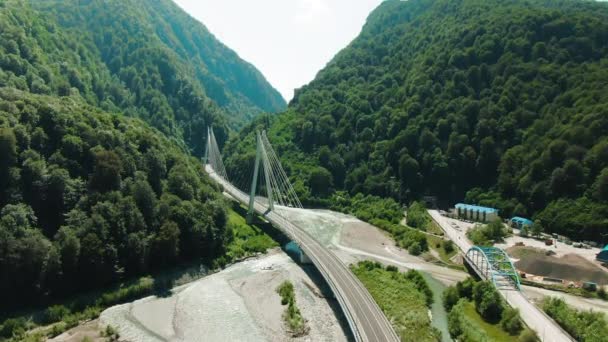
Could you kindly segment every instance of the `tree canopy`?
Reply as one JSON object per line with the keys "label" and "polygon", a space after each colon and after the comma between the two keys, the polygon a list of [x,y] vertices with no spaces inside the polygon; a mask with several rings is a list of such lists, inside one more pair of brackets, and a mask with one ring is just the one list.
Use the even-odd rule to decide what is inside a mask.
{"label": "tree canopy", "polygon": [[222,44],[200,23],[188,15],[170,0],[89,1],[85,2],[72,0],[54,1],[27,1],[8,0],[0,2],[0,87],[10,87],[38,94],[79,97],[84,98],[87,103],[111,112],[121,112],[129,116],[140,118],[166,134],[185,142],[194,154],[202,155],[206,126],[216,125],[216,134],[222,143],[226,139],[229,127],[236,128],[263,112],[276,112],[284,109],[285,103],[279,94],[252,65],[239,58],[236,53]]}
{"label": "tree canopy", "polygon": [[[407,203],[427,195],[437,196],[442,205],[463,201],[498,207],[504,217],[519,215],[539,220],[546,230],[591,240],[600,240],[608,231],[608,203],[606,199],[608,156],[608,58],[608,4],[594,1],[566,0],[553,1],[445,0],[388,0],[372,12],[358,37],[332,60],[311,83],[297,90],[287,112],[272,120],[259,119],[228,144],[226,150],[229,155],[247,151],[248,136],[257,127],[265,127],[272,142],[281,152],[285,166],[296,179],[303,179],[302,193],[308,201],[327,194],[307,191],[317,185],[318,177],[309,177],[321,165],[332,175],[334,189],[392,198]],[[228,169],[238,170],[241,161],[230,155],[227,165]]]}
{"label": "tree canopy", "polygon": [[35,303],[48,297],[101,286],[183,260],[198,258],[210,259],[222,255],[230,237],[226,227],[226,207],[218,190],[206,176],[200,163],[175,143],[141,121],[103,112],[81,101],[27,93],[14,89],[0,88],[0,148],[3,152],[0,162],[1,181],[0,196],[0,297],[3,309]]}

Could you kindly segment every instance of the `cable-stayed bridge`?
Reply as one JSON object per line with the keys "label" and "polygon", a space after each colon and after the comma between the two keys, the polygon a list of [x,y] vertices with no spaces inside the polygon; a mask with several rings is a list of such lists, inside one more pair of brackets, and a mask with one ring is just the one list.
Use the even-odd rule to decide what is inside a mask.
{"label": "cable-stayed bridge", "polygon": [[[222,186],[226,192],[240,202],[249,206],[248,219],[255,215],[261,215],[297,243],[304,254],[318,269],[332,290],[346,318],[356,341],[400,341],[388,320],[365,287],[345,264],[341,262],[335,254],[316,241],[314,237],[290,221],[281,213],[289,207],[303,208],[275,152],[267,138],[265,132],[256,132],[256,153],[249,193],[243,192],[229,180],[213,131],[209,129],[204,161],[206,170],[212,179]],[[265,198],[257,197],[258,185],[262,185],[265,192]]]}

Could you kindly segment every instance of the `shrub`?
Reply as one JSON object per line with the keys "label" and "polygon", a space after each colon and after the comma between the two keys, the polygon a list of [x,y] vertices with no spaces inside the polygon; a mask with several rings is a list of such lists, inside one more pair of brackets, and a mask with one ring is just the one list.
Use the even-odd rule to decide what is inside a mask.
{"label": "shrub", "polygon": [[463,281],[457,283],[456,286],[460,298],[466,298],[472,300],[473,298],[473,288],[476,283],[477,283],[474,278],[469,277]]}
{"label": "shrub", "polygon": [[526,328],[521,334],[518,339],[518,342],[538,342],[539,340],[535,332],[532,330],[528,328]]}
{"label": "shrub", "polygon": [[64,306],[62,305],[55,305],[46,309],[45,314],[45,321],[48,325],[48,323],[52,323],[60,321],[64,319],[64,317],[70,314],[70,310]]}
{"label": "shrub", "polygon": [[444,240],[443,244],[443,248],[446,253],[448,254],[454,251],[454,245],[453,241],[449,240]]}
{"label": "shrub", "polygon": [[3,324],[0,327],[0,336],[7,338],[9,338],[18,333],[26,330],[27,324],[26,320],[22,318],[17,318],[15,319],[9,319],[5,320]]}
{"label": "shrub", "polygon": [[503,305],[500,295],[491,282],[483,281],[475,284],[473,288],[473,298],[477,312],[488,322],[495,322],[499,321],[502,315]]}
{"label": "shrub", "polygon": [[608,299],[608,295],[604,287],[599,287],[598,292],[597,290],[598,297],[604,300],[606,300]]}
{"label": "shrub", "polygon": [[418,290],[425,295],[426,299],[426,304],[430,307],[434,300],[433,297],[433,293],[428,284],[424,278],[421,273],[415,270],[410,270],[405,274],[405,278],[413,282]]}
{"label": "shrub", "polygon": [[105,331],[103,332],[103,336],[107,337],[109,341],[118,341],[120,336],[116,329],[111,326],[112,325],[107,325]]}
{"label": "shrub", "polygon": [[408,249],[409,254],[416,256],[421,254],[422,250],[419,243],[417,242],[415,242],[411,244]]}
{"label": "shrub", "polygon": [[288,304],[293,298],[294,296],[294,288],[292,283],[288,281],[284,281],[284,282],[280,284],[276,291],[281,297],[281,304],[284,305]]}
{"label": "shrub", "polygon": [[426,227],[430,220],[428,217],[428,214],[424,205],[418,202],[413,202],[409,207],[407,213],[407,224],[412,227],[425,231],[426,231]]}
{"label": "shrub", "polygon": [[453,286],[449,286],[443,293],[443,305],[447,312],[451,311],[454,305],[458,302],[460,298],[459,296],[458,289]]}
{"label": "shrub", "polygon": [[502,329],[513,336],[517,335],[522,331],[523,327],[519,314],[519,310],[508,307],[502,312],[502,318],[500,322]]}
{"label": "shrub", "polygon": [[582,342],[591,341],[602,341],[601,337],[608,336],[608,326],[606,323],[606,316],[603,312],[585,311],[581,311],[571,308],[561,298],[548,298],[543,301],[542,309],[558,323],[573,337],[577,340]]}
{"label": "shrub", "polygon": [[397,267],[392,265],[388,265],[386,268],[387,271],[392,272],[398,272],[398,268]]}

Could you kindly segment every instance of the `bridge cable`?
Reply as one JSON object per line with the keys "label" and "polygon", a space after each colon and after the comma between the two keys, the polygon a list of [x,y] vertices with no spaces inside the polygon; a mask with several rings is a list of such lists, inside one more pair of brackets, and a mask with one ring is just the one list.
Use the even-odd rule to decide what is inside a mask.
{"label": "bridge cable", "polygon": [[288,193],[285,192],[285,188],[284,181],[281,177],[279,167],[276,162],[272,157],[272,156],[269,152],[269,147],[264,140],[261,142],[265,145],[264,149],[266,153],[265,155],[269,162],[269,166],[271,167],[277,187],[275,188],[277,193],[277,197],[279,201],[282,206],[286,206],[290,201],[289,196],[288,198]]}
{"label": "bridge cable", "polygon": [[274,159],[278,169],[284,181],[285,187],[286,192],[291,195],[293,201],[294,201],[293,205],[299,208],[303,208],[303,207],[290,181],[283,168],[277,155],[269,141],[266,135],[265,130],[262,134],[262,138],[267,145],[270,152],[271,157]]}

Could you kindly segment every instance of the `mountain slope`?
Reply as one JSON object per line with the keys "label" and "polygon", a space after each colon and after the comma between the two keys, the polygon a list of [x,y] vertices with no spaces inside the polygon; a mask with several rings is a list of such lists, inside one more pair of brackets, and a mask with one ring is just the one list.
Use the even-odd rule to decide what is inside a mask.
{"label": "mountain slope", "polygon": [[91,1],[87,2],[65,1],[33,1],[29,3],[9,0],[0,2],[1,30],[2,37],[0,68],[0,84],[43,94],[82,96],[89,103],[109,111],[120,111],[130,116],[139,117],[178,141],[183,140],[194,153],[202,154],[205,127],[212,124],[218,128],[218,139],[227,136],[227,126],[239,127],[261,112],[274,112],[284,107],[284,101],[258,71],[216,40],[200,23],[196,22],[169,1]]}
{"label": "mountain slope", "polygon": [[[124,65],[113,65],[121,61],[117,61],[110,67],[118,67],[117,73],[129,63],[125,54],[134,53],[139,49],[144,50],[151,47],[165,48],[175,54],[176,62],[188,66],[188,71],[203,85],[207,95],[218,104],[240,118],[248,119],[259,112],[276,112],[285,109],[285,102],[279,94],[252,65],[239,58],[235,53],[220,42],[199,22],[188,15],[170,0],[91,1],[87,2],[67,0],[62,2],[39,0],[34,2],[37,7],[51,13],[59,19],[59,23],[64,27],[89,33],[106,62],[118,57],[122,58]],[[137,47],[132,49],[129,45]]]}
{"label": "mountain slope", "polygon": [[[283,152],[287,166],[297,178],[306,181],[300,188],[304,197],[321,198],[330,193],[329,188],[393,197],[405,202],[427,195],[436,195],[444,205],[463,200],[500,207],[505,218],[513,214],[536,217],[548,230],[599,241],[608,231],[608,99],[608,4],[585,1],[411,0],[407,1],[385,1],[369,17],[360,35],[319,73],[314,81],[297,91],[287,113],[271,121],[269,136]],[[261,120],[228,145],[227,154],[246,151],[246,137]],[[246,161],[231,155],[227,166],[233,170]]]}
{"label": "mountain slope", "polygon": [[[197,23],[187,22],[192,32],[181,36],[176,32],[189,30],[177,22],[186,18],[169,2],[143,1],[34,2],[35,8],[25,1],[0,0],[0,280],[0,316],[6,316],[12,310],[40,304],[85,290],[102,287],[165,267],[194,260],[222,264],[227,259],[226,247],[233,235],[227,221],[227,206],[218,188],[208,179],[200,163],[188,150],[201,154],[207,125],[214,125],[216,134],[224,139],[229,125],[243,124],[246,116],[234,119],[236,110],[254,114],[281,108],[282,100],[255,69],[218,42]],[[225,94],[226,101],[215,100],[207,80]],[[4,325],[0,332],[0,340],[12,336],[12,325]],[[182,58],[195,50],[200,49],[200,57]],[[57,10],[36,10],[52,3]],[[167,22],[154,20],[163,11]],[[148,12],[144,5],[156,8],[156,12]],[[183,39],[194,36],[189,44]]]}
{"label": "mountain slope", "polygon": [[188,260],[222,256],[230,235],[226,228],[227,212],[221,194],[205,174],[197,159],[188,155],[176,144],[138,119],[128,118],[118,114],[109,114],[75,99],[33,94],[10,88],[0,88],[0,238],[0,300],[3,304],[0,314],[5,315],[10,309],[21,308],[61,295],[73,294],[77,291],[105,286],[113,282]]}

